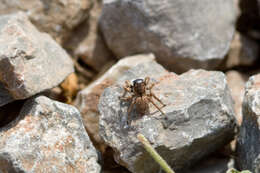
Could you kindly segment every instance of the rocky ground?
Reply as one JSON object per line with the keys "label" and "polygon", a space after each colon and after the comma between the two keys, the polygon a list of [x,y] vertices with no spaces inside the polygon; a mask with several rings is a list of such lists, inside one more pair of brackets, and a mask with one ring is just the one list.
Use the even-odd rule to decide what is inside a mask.
{"label": "rocky ground", "polygon": [[[162,171],[158,164],[150,157],[136,137],[138,133],[143,134],[162,157],[166,160],[176,173],[225,173],[228,169],[249,170],[255,173],[260,172],[260,53],[260,0],[236,0],[232,1],[220,0],[185,0],[167,0],[163,1],[151,0],[57,0],[50,1],[34,0],[8,1],[0,0],[0,173],[36,173],[40,172],[53,173],[73,172],[100,173],[158,173]],[[150,79],[146,87],[153,86],[151,90],[155,97],[150,95],[142,100],[131,92],[124,95],[124,87],[127,81],[131,83],[136,79],[145,79],[146,77]],[[123,95],[129,99],[122,100]]]}

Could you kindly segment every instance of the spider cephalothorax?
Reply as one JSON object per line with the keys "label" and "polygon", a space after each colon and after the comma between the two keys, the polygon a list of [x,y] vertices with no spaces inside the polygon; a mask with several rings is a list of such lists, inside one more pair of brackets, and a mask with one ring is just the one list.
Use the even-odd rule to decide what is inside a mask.
{"label": "spider cephalothorax", "polygon": [[[149,103],[151,103],[163,114],[164,114],[161,109],[163,107],[166,106],[163,102],[152,93],[151,89],[154,87],[155,83],[154,83],[149,86],[148,86],[150,79],[151,78],[147,77],[144,79],[137,79],[132,82],[132,85],[129,80],[125,81],[125,86],[123,86],[125,91],[123,95],[119,98],[122,100],[131,102],[130,103],[130,105],[128,108],[127,113],[129,117],[134,105],[136,106],[136,109],[139,114],[142,115],[149,113]],[[162,104],[162,107],[158,107],[155,103],[154,104],[153,98],[157,100],[158,102]],[[128,93],[130,93],[130,96],[126,97],[124,96]]]}

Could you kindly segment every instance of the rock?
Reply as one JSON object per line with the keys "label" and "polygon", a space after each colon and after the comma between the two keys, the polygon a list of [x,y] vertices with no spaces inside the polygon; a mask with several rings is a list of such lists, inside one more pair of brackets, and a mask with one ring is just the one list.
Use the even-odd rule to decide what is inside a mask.
{"label": "rock", "polygon": [[161,2],[154,0],[146,0],[142,1],[134,0],[130,1],[124,0],[104,0],[104,4],[102,14],[100,20],[100,26],[107,44],[114,54],[120,57],[140,53],[151,52],[155,54],[159,62],[174,72],[181,72],[186,71],[192,68],[197,68],[212,69],[218,66],[227,53],[234,33],[234,26],[236,18],[235,1],[215,0],[213,4],[211,0],[196,1],[192,0],[185,1],[181,0],[168,0]]}
{"label": "rock", "polygon": [[211,156],[203,160],[198,163],[193,167],[183,173],[226,173],[228,169],[233,168],[234,166],[234,159],[226,157],[223,158],[214,156]]}
{"label": "rock", "polygon": [[15,13],[17,14],[5,15],[0,16],[0,81],[4,86],[4,90],[8,91],[11,98],[7,95],[6,99],[1,99],[1,105],[5,104],[11,101],[11,100],[24,99],[43,91],[54,87],[64,80],[69,74],[73,72],[73,62],[65,51],[47,34],[38,32],[38,30],[31,24],[26,16],[22,13]]}
{"label": "rock", "polygon": [[94,1],[93,8],[91,9],[89,19],[82,24],[78,26],[74,32],[72,33],[68,39],[64,41],[64,45],[66,49],[71,51],[74,57],[80,58],[82,61],[92,68],[97,71],[101,71],[102,67],[107,63],[113,59],[113,57],[112,52],[108,49],[102,36],[98,29],[98,20],[100,16],[102,8],[102,2],[100,1]]}
{"label": "rock", "polygon": [[70,32],[79,24],[83,21],[86,20],[89,15],[88,13],[90,9],[92,4],[92,0],[53,0],[49,1],[35,0],[8,1],[4,0],[0,0],[0,14],[6,14],[13,13],[19,11],[25,11],[29,18],[35,25],[41,31],[49,33],[53,37],[61,41],[63,37],[64,37]]}
{"label": "rock", "polygon": [[99,99],[105,88],[113,84],[123,75],[125,71],[139,64],[155,61],[154,55],[150,54],[138,55],[130,57],[126,57],[113,66],[104,74],[99,78],[83,90],[79,92],[76,98],[74,105],[78,108],[81,113],[85,127],[93,142],[96,147],[102,152],[104,152],[107,146],[104,142],[100,137],[99,132],[99,116],[100,116],[97,105],[98,105]]}
{"label": "rock", "polygon": [[237,66],[246,66],[255,65],[253,64],[257,61],[259,54],[259,46],[257,42],[249,38],[238,33],[236,33],[230,47],[230,50],[228,54],[227,60],[225,64],[225,68],[231,68]]}
{"label": "rock", "polygon": [[231,91],[231,95],[234,101],[234,106],[236,118],[239,125],[241,125],[242,121],[242,106],[243,98],[245,90],[244,87],[246,82],[246,78],[247,78],[244,74],[237,72],[239,71],[234,71],[232,70],[227,72],[226,71],[227,81],[228,85]]}
{"label": "rock", "polygon": [[17,119],[7,126],[1,129],[0,138],[0,172],[23,172],[27,173],[36,172],[55,172],[59,173],[64,172],[75,172],[98,173],[100,172],[100,167],[97,162],[97,154],[87,134],[84,129],[78,110],[71,106],[51,100],[43,96],[39,96],[26,102]]}
{"label": "rock", "polygon": [[[141,133],[151,142],[153,146],[166,161],[176,170],[181,170],[185,167],[190,165],[205,156],[228,143],[234,136],[235,120],[231,95],[226,82],[225,75],[221,72],[210,72],[202,70],[192,70],[179,76],[173,73],[168,72],[162,67],[153,61],[140,64],[130,69],[118,79],[117,84],[105,89],[100,99],[98,108],[100,112],[100,117],[99,121],[100,129],[100,134],[103,139],[114,151],[114,157],[118,163],[125,167],[133,173],[158,173],[159,167],[145,151],[136,137],[137,133]],[[150,114],[141,117],[134,108],[131,115],[131,123],[127,126],[127,110],[130,104],[119,100],[119,96],[122,96],[123,92],[122,86],[125,80],[133,80],[139,78],[143,78],[148,75],[155,84],[153,91],[158,98],[167,105],[162,110],[167,115],[161,115],[159,111],[150,104]]]}
{"label": "rock", "polygon": [[260,173],[260,144],[259,140],[260,136],[260,132],[259,128],[260,124],[259,118],[260,114],[260,86],[260,74],[253,76],[249,78],[248,82],[246,84],[245,93],[244,97],[242,110],[243,116],[242,126],[240,127],[240,131],[238,136],[237,147],[237,164],[240,169],[253,171],[251,172],[255,173]]}
{"label": "rock", "polygon": [[10,95],[8,90],[6,90],[4,86],[0,81],[0,106],[2,106],[13,101],[14,100],[11,95]]}

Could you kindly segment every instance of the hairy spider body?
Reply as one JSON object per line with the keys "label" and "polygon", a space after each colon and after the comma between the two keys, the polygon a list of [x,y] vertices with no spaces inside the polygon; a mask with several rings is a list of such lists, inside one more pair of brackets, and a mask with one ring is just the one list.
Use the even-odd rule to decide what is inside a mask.
{"label": "hairy spider body", "polygon": [[[149,114],[149,103],[151,103],[163,114],[164,114],[161,109],[163,107],[166,106],[162,101],[153,94],[151,90],[154,86],[155,85],[154,83],[149,86],[148,86],[150,79],[151,78],[147,77],[143,80],[144,79],[138,79],[134,80],[132,84],[128,81],[125,81],[124,91],[125,91],[123,95],[119,98],[122,100],[131,102],[130,103],[130,107],[129,105],[127,112],[128,116],[129,117],[134,106],[135,104],[135,107],[138,113],[141,115]],[[154,104],[153,98],[157,100],[161,105],[162,103],[162,107],[158,107],[155,103]],[[126,97],[124,96],[128,93],[130,93],[130,96]]]}

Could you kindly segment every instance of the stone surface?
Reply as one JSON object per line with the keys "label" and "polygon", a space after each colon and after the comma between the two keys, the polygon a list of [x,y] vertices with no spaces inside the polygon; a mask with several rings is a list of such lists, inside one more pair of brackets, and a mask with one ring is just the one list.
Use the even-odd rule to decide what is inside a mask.
{"label": "stone surface", "polygon": [[108,49],[102,36],[98,29],[98,20],[100,16],[102,8],[102,2],[98,0],[93,1],[93,7],[90,12],[90,15],[87,21],[77,27],[76,29],[65,42],[64,45],[67,50],[70,50],[74,57],[80,58],[82,61],[97,71],[101,71],[102,67],[107,63],[112,60],[114,56],[113,56],[111,51]]}
{"label": "stone surface", "polygon": [[234,159],[229,158],[225,157],[217,157],[211,156],[197,163],[196,166],[193,167],[188,170],[183,172],[184,173],[227,173],[227,170],[234,167]]}
{"label": "stone surface", "polygon": [[22,172],[29,173],[44,172],[48,173],[53,172],[59,173],[68,172],[100,173],[100,167],[97,162],[97,153],[84,129],[80,114],[75,107],[51,100],[43,96],[39,96],[26,102],[17,119],[5,127],[1,128],[0,137],[0,172]]}
{"label": "stone surface", "polygon": [[[27,98],[35,94],[51,88],[57,85],[64,80],[66,76],[73,72],[73,62],[65,51],[47,34],[41,33],[31,24],[26,16],[22,13],[15,13],[17,14],[5,15],[0,16],[0,81],[13,99],[22,99]],[[1,105],[8,103],[11,98],[3,99],[1,97]]]}
{"label": "stone surface", "polygon": [[155,54],[159,62],[175,72],[181,72],[186,71],[192,68],[197,68],[212,69],[219,65],[227,53],[234,34],[234,26],[236,18],[236,14],[235,1],[215,0],[213,4],[211,0],[202,0],[198,1],[190,0],[167,0],[163,1],[151,0],[131,0],[104,0],[104,4],[102,14],[100,20],[100,26],[108,46],[118,58],[138,53],[151,52]]}
{"label": "stone surface", "polygon": [[87,19],[89,10],[91,8],[92,0],[43,0],[26,0],[12,1],[0,0],[0,14],[5,14],[14,13],[18,11],[24,11],[28,16],[32,22],[36,25],[39,30],[46,32],[58,40],[60,40],[70,32],[73,28],[86,19]]}
{"label": "stone surface", "polygon": [[79,92],[76,98],[74,105],[78,108],[81,113],[85,127],[93,142],[96,147],[102,152],[104,152],[107,146],[104,142],[100,137],[99,132],[99,116],[100,116],[97,105],[98,105],[99,99],[105,88],[113,84],[123,75],[125,71],[139,64],[155,61],[154,55],[150,54],[145,54],[143,55],[138,55],[130,57],[126,57],[114,65],[105,73],[99,78],[83,90]]}
{"label": "stone surface", "polygon": [[227,60],[225,64],[225,68],[231,68],[237,66],[247,66],[254,65],[254,64],[258,58],[259,54],[259,44],[255,41],[249,38],[238,33],[236,33],[230,47],[230,50],[228,54]]}
{"label": "stone surface", "polygon": [[244,89],[247,78],[247,76],[243,74],[238,72],[238,71],[231,70],[231,71],[226,72],[227,82],[229,87],[231,91],[231,95],[233,99],[234,103],[234,107],[236,115],[236,118],[239,125],[241,125],[242,121],[242,106],[243,98],[245,90],[246,89]]}
{"label": "stone surface", "polygon": [[[153,146],[166,161],[176,170],[180,170],[228,143],[234,136],[235,120],[232,100],[224,74],[220,72],[210,72],[202,70],[192,70],[179,76],[173,73],[167,72],[164,68],[153,61],[138,65],[130,69],[122,76],[118,79],[117,84],[105,89],[100,99],[99,105],[100,117],[100,135],[109,146],[113,148],[116,161],[134,173],[158,173],[159,167],[145,151],[136,137],[137,133],[142,133],[151,142]],[[133,80],[139,78],[143,78],[147,76],[151,77],[151,82],[157,82],[153,90],[157,97],[163,101],[166,105],[163,109],[166,116],[160,114],[154,106],[150,105],[150,114],[141,117],[135,108],[130,116],[132,121],[129,125],[126,124],[127,118],[127,111],[129,103],[118,100],[123,93],[123,86],[125,80]]]}
{"label": "stone surface", "polygon": [[237,143],[237,164],[240,169],[253,171],[251,172],[255,173],[259,173],[260,171],[260,129],[260,117],[260,80],[260,74],[251,77],[246,84],[245,94],[243,102],[243,106],[242,110],[243,114],[243,121],[240,130]]}

